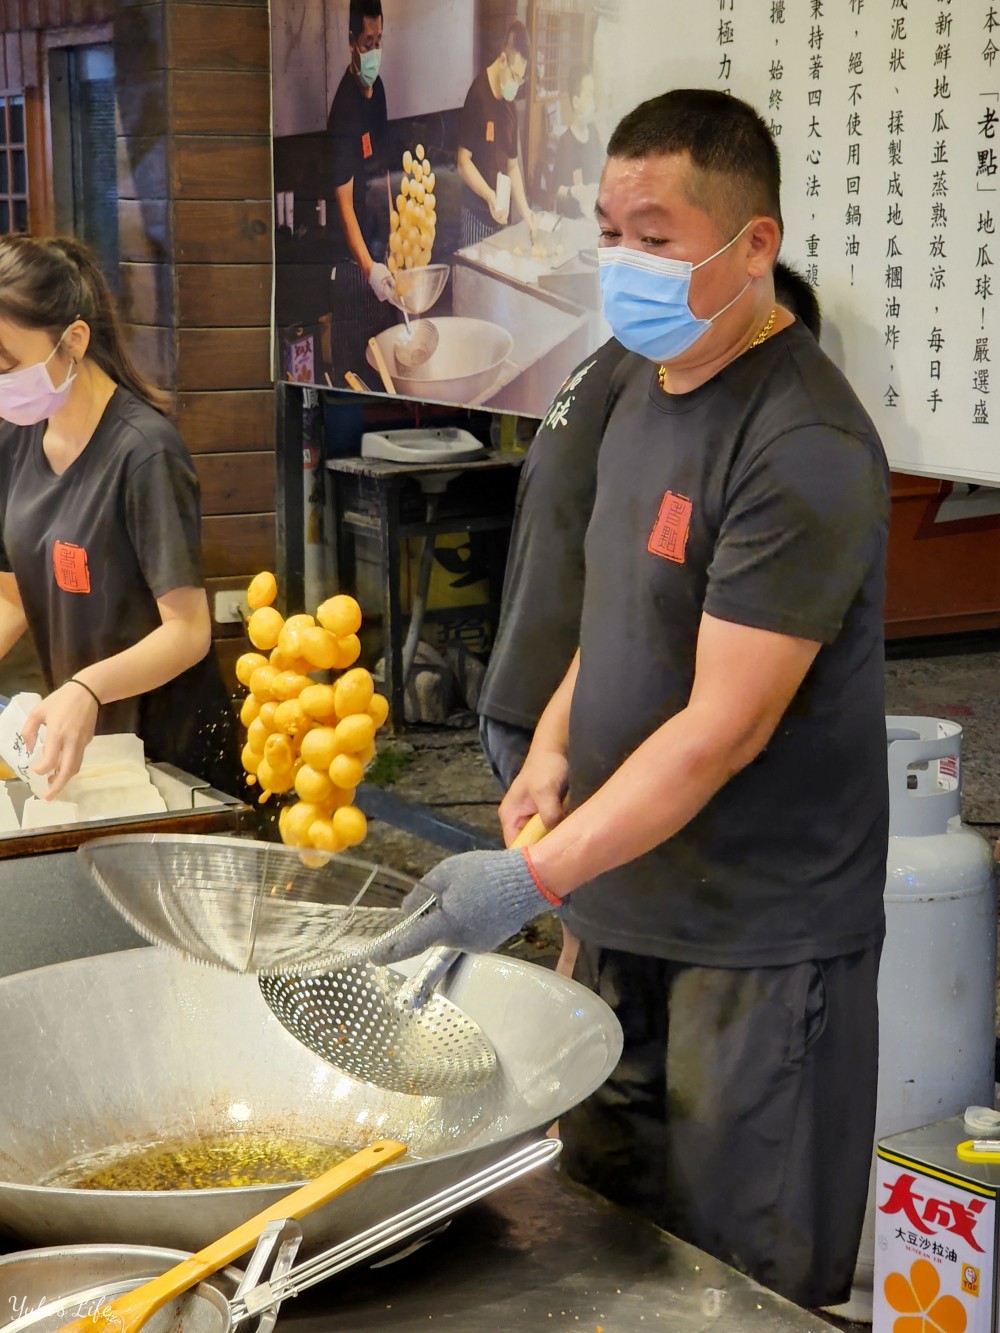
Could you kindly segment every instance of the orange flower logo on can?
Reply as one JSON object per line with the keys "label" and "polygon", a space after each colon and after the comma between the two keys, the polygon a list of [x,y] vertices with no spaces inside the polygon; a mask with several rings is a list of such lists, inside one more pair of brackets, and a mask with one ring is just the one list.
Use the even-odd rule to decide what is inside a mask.
{"label": "orange flower logo on can", "polygon": [[[912,1264],[908,1277],[898,1272],[889,1273],[883,1285],[888,1305],[901,1316],[894,1320],[892,1333],[965,1333],[968,1323],[967,1314],[960,1300],[950,1294],[940,1295],[940,1279],[935,1266],[925,1259],[918,1259]],[[963,1266],[963,1277],[969,1270],[969,1266]]]}

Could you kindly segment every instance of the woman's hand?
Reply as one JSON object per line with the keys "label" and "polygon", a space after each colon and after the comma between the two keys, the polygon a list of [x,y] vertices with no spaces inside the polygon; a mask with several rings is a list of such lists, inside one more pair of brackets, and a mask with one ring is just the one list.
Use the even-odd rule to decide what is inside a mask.
{"label": "woman's hand", "polygon": [[80,769],[85,747],[93,737],[98,715],[98,706],[88,689],[73,681],[68,681],[41,701],[28,715],[22,734],[29,753],[34,749],[40,727],[45,726],[45,737],[41,755],[32,766],[33,772],[50,777],[44,800],[52,800]]}

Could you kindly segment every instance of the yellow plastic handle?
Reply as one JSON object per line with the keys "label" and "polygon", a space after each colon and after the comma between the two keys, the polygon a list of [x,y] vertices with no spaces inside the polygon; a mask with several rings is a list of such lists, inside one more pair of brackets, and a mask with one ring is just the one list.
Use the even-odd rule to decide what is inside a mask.
{"label": "yellow plastic handle", "polygon": [[537,812],[528,820],[510,845],[513,848],[533,845],[541,840],[548,831]]}
{"label": "yellow plastic handle", "polygon": [[1000,1141],[997,1141],[995,1149],[987,1148],[977,1149],[974,1144],[978,1141],[970,1139],[959,1143],[956,1148],[956,1154],[959,1159],[968,1162],[974,1162],[992,1164],[1000,1162]]}
{"label": "yellow plastic handle", "polygon": [[406,1144],[391,1140],[379,1140],[340,1163],[312,1181],[287,1195],[222,1237],[154,1279],[124,1294],[98,1310],[67,1325],[63,1333],[95,1333],[99,1330],[114,1330],[118,1333],[135,1333],[165,1304],[245,1253],[256,1243],[267,1224],[273,1220],[302,1217],[401,1156],[407,1151]]}

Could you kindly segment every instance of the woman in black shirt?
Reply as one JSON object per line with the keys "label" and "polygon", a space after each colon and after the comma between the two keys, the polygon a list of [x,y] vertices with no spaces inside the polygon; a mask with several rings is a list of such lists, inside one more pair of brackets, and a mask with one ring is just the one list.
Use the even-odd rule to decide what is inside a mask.
{"label": "woman in black shirt", "polygon": [[162,409],[158,394],[143,381],[124,350],[112,301],[103,278],[87,249],[73,239],[40,240],[11,235],[0,239],[0,657],[29,628],[50,693],[29,715],[23,734],[30,750],[42,725],[46,736],[35,769],[49,775],[48,797],[55,796],[79,768],[84,748],[96,731],[139,733],[151,760],[171,762],[231,792],[237,775],[235,722],[211,646],[211,619],[200,570],[200,510],[198,482],[189,454]]}

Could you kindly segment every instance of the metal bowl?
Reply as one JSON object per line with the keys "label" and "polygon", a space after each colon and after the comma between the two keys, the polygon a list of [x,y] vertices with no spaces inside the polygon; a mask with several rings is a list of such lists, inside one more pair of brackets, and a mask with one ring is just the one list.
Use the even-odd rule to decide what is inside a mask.
{"label": "metal bowl", "polygon": [[[186,1252],[131,1245],[81,1245],[23,1251],[0,1257],[0,1330],[23,1315],[66,1295],[81,1293],[108,1283],[135,1286],[157,1276],[189,1256]],[[191,1291],[164,1306],[145,1326],[149,1333],[173,1333],[182,1326],[186,1333],[222,1333],[230,1327],[229,1303],[243,1275],[238,1269],[228,1267],[199,1284]],[[37,1333],[48,1333],[93,1307],[90,1302],[81,1302],[80,1307],[36,1324]]]}
{"label": "metal bowl", "polygon": [[418,316],[425,314],[440,299],[451,273],[449,264],[430,264],[422,267],[400,271],[396,274],[395,293],[389,297],[390,302],[401,310],[405,307],[407,314]]}
{"label": "metal bowl", "polygon": [[497,1051],[499,1072],[484,1095],[433,1098],[381,1091],[339,1073],[286,1033],[263,999],[255,979],[187,963],[160,949],[147,948],[62,963],[0,980],[0,1060],[5,1086],[0,1113],[0,1227],[29,1243],[136,1242],[194,1251],[279,1199],[290,1187],[277,1185],[183,1191],[80,1190],[37,1183],[71,1160],[107,1148],[184,1135],[231,1133],[241,1127],[255,1133],[305,1136],[360,1146],[382,1136],[408,1142],[408,1155],[303,1220],[306,1247],[336,1243],[502,1156],[514,1142],[547,1125],[605,1081],[621,1051],[621,1029],[607,1005],[584,988],[539,966],[492,955],[466,956],[450,975],[446,993],[482,1027]]}
{"label": "metal bowl", "polygon": [[[398,393],[424,400],[465,403],[484,393],[498,380],[503,366],[513,349],[513,339],[509,331],[491,322],[472,318],[447,316],[433,319],[439,334],[438,346],[426,362],[405,374],[393,373],[393,380]],[[395,345],[398,338],[405,335],[405,326],[399,324],[376,335],[376,341],[388,366],[395,366]],[[370,347],[366,353],[369,364],[375,365]]]}

